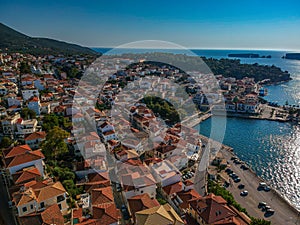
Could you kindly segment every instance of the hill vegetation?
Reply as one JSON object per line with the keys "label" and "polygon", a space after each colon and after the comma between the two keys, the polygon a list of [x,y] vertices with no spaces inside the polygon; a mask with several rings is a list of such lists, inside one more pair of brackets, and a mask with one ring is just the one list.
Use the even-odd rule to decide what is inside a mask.
{"label": "hill vegetation", "polygon": [[126,58],[127,57],[138,60],[142,58],[146,60],[153,61],[153,59],[159,62],[163,62],[171,65],[175,65],[186,72],[191,71],[199,71],[205,73],[213,72],[216,75],[222,75],[225,77],[233,77],[237,79],[241,79],[245,77],[254,78],[256,82],[267,80],[266,84],[267,83],[275,83],[287,81],[292,80],[288,71],[284,71],[280,68],[273,65],[272,66],[266,65],[261,65],[257,63],[251,64],[247,64],[241,63],[240,59],[228,59],[226,58],[218,59],[202,57],[188,56],[189,55],[179,54],[163,53],[153,52],[155,53],[133,54],[123,54],[122,56]]}
{"label": "hill vegetation", "polygon": [[65,55],[86,54],[97,55],[95,54],[99,54],[93,50],[89,48],[80,46],[75,44],[72,44],[47,38],[30,37],[19,32],[7,26],[0,22],[0,49],[4,52],[16,52],[27,53],[35,55],[42,55],[49,54],[56,55],[61,54]]}

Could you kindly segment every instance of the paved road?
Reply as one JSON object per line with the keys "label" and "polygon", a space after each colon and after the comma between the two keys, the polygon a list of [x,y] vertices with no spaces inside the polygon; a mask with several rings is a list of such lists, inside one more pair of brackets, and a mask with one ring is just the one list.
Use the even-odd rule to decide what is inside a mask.
{"label": "paved road", "polygon": [[0,176],[0,215],[5,224],[6,225],[15,225],[15,221],[12,214],[12,210],[8,208],[8,202],[9,200],[6,188],[2,174]]}
{"label": "paved road", "polygon": [[[288,203],[281,198],[272,190],[269,192],[262,191],[258,191],[257,189],[259,182],[263,182],[256,175],[249,170],[242,170],[239,165],[234,164],[230,159],[233,154],[225,150],[221,150],[224,156],[230,164],[233,171],[241,178],[241,182],[237,183],[232,182],[233,185],[227,188],[231,192],[238,203],[243,207],[247,209],[248,213],[252,216],[259,218],[263,218],[272,222],[272,225],[300,225],[300,214],[293,210]],[[275,214],[269,217],[265,217],[264,213],[258,207],[258,203],[262,201],[266,202],[271,208],[275,210]],[[245,190],[248,190],[249,195],[245,197],[240,196],[240,191],[237,186],[240,184],[245,184]]]}

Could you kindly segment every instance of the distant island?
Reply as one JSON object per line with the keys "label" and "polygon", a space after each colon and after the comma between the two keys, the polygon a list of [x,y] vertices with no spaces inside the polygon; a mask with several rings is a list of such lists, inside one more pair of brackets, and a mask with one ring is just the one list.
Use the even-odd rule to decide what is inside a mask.
{"label": "distant island", "polygon": [[228,57],[243,58],[271,58],[271,55],[263,56],[258,55],[260,54],[248,53],[237,53],[233,54],[228,54]]}
{"label": "distant island", "polygon": [[285,57],[284,55],[283,58],[288,59],[293,59],[300,60],[300,53],[286,53]]}
{"label": "distant island", "polygon": [[84,54],[95,55],[99,55],[99,53],[89,48],[81,46],[47,38],[30,37],[15,30],[7,26],[0,22],[0,48],[2,52],[15,52],[26,53],[36,55],[44,55],[48,54],[57,55],[62,54],[66,56],[69,55],[77,55]]}

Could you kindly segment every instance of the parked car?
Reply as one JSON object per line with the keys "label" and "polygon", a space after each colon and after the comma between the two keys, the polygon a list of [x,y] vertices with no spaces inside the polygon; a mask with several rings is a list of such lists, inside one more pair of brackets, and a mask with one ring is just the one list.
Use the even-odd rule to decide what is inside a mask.
{"label": "parked car", "polygon": [[239,194],[242,196],[247,196],[248,195],[248,191],[246,190],[243,191]]}
{"label": "parked car", "polygon": [[264,192],[265,191],[267,192],[271,190],[270,186],[265,186],[264,188]]}
{"label": "parked car", "polygon": [[259,208],[263,208],[268,204],[265,202],[259,202],[258,207]]}
{"label": "parked car", "polygon": [[241,185],[238,185],[239,190],[240,189],[244,189],[245,185],[243,184],[239,184]]}
{"label": "parked car", "polygon": [[234,162],[236,164],[241,164],[241,161],[237,159],[235,159]]}
{"label": "parked car", "polygon": [[229,176],[233,178],[237,176],[235,173],[231,173]]}
{"label": "parked car", "polygon": [[13,203],[14,202],[10,201],[8,203],[9,208],[12,208],[13,207]]}
{"label": "parked car", "polygon": [[269,209],[265,211],[267,212],[266,213],[271,215],[275,213],[275,210],[273,209]]}
{"label": "parked car", "polygon": [[124,205],[121,206],[121,211],[124,219],[127,220],[131,219],[130,218],[130,217],[127,207]]}
{"label": "parked car", "polygon": [[227,173],[231,172],[232,170],[230,168],[226,168],[225,171]]}
{"label": "parked car", "polygon": [[271,209],[271,206],[267,205],[261,209],[263,209],[263,211],[267,211],[267,210]]}
{"label": "parked car", "polygon": [[264,182],[260,182],[258,188],[258,190],[264,190],[264,188],[268,185]]}
{"label": "parked car", "polygon": [[236,177],[235,179],[234,177],[234,182],[237,183],[241,181],[242,180],[238,177]]}
{"label": "parked car", "polygon": [[244,170],[248,170],[249,169],[248,166],[247,166],[243,164],[242,164],[240,168]]}
{"label": "parked car", "polygon": [[116,188],[117,192],[121,192],[122,191],[122,187],[120,183],[116,183]]}

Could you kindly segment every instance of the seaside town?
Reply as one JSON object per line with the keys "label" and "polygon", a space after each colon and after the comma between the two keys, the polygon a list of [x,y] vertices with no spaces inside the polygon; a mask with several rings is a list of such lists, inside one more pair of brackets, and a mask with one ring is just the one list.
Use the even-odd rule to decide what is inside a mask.
{"label": "seaside town", "polygon": [[[179,69],[168,65],[155,65],[142,60],[127,67],[123,67],[134,62],[130,58],[103,58],[105,64],[90,66],[96,58],[86,55],[75,55],[70,57],[47,55],[37,57],[29,54],[13,53],[1,53],[0,57],[1,175],[0,187],[2,194],[0,208],[6,210],[5,219],[8,223],[17,225],[40,224],[97,225],[128,224],[147,225],[154,224],[171,225],[216,224],[220,225],[289,224],[296,224],[289,218],[297,218],[298,211],[255,174],[248,165],[235,156],[231,148],[201,135],[193,127],[203,120],[215,115],[222,115],[252,119],[263,119],[294,123],[300,123],[299,106],[280,106],[262,99],[268,92],[261,83],[246,77],[240,80],[216,74],[214,82],[209,74],[195,74],[201,79],[196,82]],[[96,80],[80,79],[87,70],[97,66],[108,75],[100,90]],[[207,153],[207,164],[204,170],[199,170]]]}

